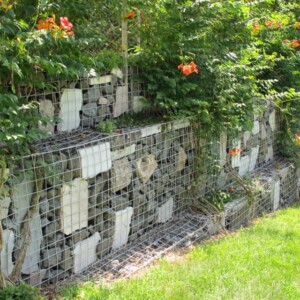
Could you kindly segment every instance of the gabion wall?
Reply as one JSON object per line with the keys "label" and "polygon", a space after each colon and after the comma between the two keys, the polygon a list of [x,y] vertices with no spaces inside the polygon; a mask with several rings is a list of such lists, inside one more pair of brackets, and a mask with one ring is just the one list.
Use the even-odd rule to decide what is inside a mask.
{"label": "gabion wall", "polygon": [[[256,215],[277,209],[282,205],[289,203],[297,196],[298,173],[289,162],[276,159],[275,142],[278,125],[274,108],[267,106],[264,114],[255,117],[252,131],[242,132],[238,138],[232,139],[225,134],[221,134],[220,138],[210,141],[201,139],[189,122],[174,122],[127,130],[110,135],[101,134],[89,129],[78,129],[55,135],[36,144],[37,154],[24,158],[23,167],[15,171],[15,179],[11,186],[11,196],[2,199],[1,218],[4,230],[5,246],[1,253],[1,261],[3,270],[6,275],[10,274],[19,256],[27,245],[25,258],[21,271],[21,278],[33,285],[52,283],[80,273],[89,268],[108,254],[118,250],[139,238],[143,238],[145,233],[172,220],[174,216],[184,212],[185,208],[199,200],[211,199],[217,191],[231,193],[231,198],[216,216],[206,216],[210,221],[206,229],[210,235],[222,229],[235,229],[245,224]],[[242,186],[247,180],[253,182],[255,189],[255,197],[251,201]],[[24,227],[27,221],[30,229],[30,235],[24,235]],[[233,149],[243,150],[232,156],[228,153]]]}

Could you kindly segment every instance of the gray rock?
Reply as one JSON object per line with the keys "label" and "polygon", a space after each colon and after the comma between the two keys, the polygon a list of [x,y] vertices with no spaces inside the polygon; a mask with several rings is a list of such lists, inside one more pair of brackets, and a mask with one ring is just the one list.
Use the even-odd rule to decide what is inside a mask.
{"label": "gray rock", "polygon": [[82,111],[83,115],[89,117],[96,117],[97,115],[98,108],[96,103],[89,103],[84,105],[83,104]]}
{"label": "gray rock", "polygon": [[99,258],[101,258],[108,254],[109,254],[110,251],[112,246],[113,240],[112,238],[107,238],[102,240],[101,240],[97,246],[96,251],[97,254]]}
{"label": "gray rock", "polygon": [[62,250],[60,247],[57,247],[53,248],[42,250],[42,267],[45,268],[53,267],[58,265],[62,260]]}
{"label": "gray rock", "polygon": [[129,203],[128,198],[127,198],[123,196],[114,196],[111,200],[111,207],[116,211],[122,210],[128,207],[129,205]]}

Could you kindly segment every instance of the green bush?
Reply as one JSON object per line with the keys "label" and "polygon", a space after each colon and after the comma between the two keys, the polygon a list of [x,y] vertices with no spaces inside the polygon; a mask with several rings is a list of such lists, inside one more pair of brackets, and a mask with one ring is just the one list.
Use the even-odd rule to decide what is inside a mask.
{"label": "green bush", "polygon": [[30,286],[24,283],[20,283],[22,284],[16,286],[12,285],[13,286],[8,286],[2,289],[0,289],[0,300],[41,300],[46,299],[40,295],[39,289]]}

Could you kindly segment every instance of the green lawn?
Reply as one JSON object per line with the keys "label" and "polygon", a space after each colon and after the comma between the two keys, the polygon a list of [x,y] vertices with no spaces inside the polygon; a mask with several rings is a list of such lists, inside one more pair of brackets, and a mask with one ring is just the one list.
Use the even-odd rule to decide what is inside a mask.
{"label": "green lawn", "polygon": [[300,299],[300,205],[298,205],[258,220],[255,225],[241,230],[235,234],[214,241],[210,241],[196,247],[190,253],[179,256],[174,260],[163,259],[140,277],[118,282],[109,286],[98,287],[92,284],[67,288],[64,289],[59,299],[137,299],[141,300],[150,299],[182,299],[186,300],[191,299],[248,299]]}

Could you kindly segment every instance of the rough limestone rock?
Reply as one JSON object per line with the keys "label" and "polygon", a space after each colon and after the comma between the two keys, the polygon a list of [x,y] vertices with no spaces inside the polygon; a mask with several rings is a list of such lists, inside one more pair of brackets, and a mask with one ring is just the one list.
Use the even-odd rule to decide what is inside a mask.
{"label": "rough limestone rock", "polygon": [[114,230],[113,239],[112,249],[117,249],[124,245],[128,242],[128,237],[130,229],[131,220],[133,213],[133,208],[129,207],[125,209],[114,213],[115,222],[115,226]]}
{"label": "rough limestone rock", "polygon": [[252,172],[255,168],[259,152],[259,145],[256,145],[258,146],[252,148],[251,150],[249,166],[249,171]]}
{"label": "rough limestone rock", "polygon": [[101,239],[99,232],[97,232],[89,238],[83,241],[82,241],[75,245],[73,253],[73,258],[74,272],[75,274],[79,274],[81,272],[96,261],[97,259],[96,251],[97,247],[98,244]]}
{"label": "rough limestone rock", "polygon": [[103,172],[110,170],[112,163],[111,159],[110,142],[102,143],[97,145],[80,149],[78,151],[81,159],[80,164],[81,162],[81,175],[83,179],[91,178]]}
{"label": "rough limestone rock", "polygon": [[271,200],[273,204],[273,210],[277,210],[279,208],[280,202],[280,181],[279,179],[272,182],[271,189]]}
{"label": "rough limestone rock", "polygon": [[156,223],[164,223],[168,221],[168,220],[172,218],[174,202],[173,198],[170,198],[167,202],[162,205],[158,207],[157,208],[157,213],[158,217],[157,218]]}
{"label": "rough limestone rock", "polygon": [[269,117],[269,122],[271,130],[274,132],[276,128],[276,113],[274,109],[270,114]]}
{"label": "rough limestone rock", "polygon": [[[40,255],[40,248],[43,238],[42,228],[41,224],[41,220],[39,212],[37,212],[29,222],[30,233],[31,231],[29,242],[28,240],[29,245],[21,271],[24,274],[31,274],[36,272],[39,271]],[[22,244],[23,246],[23,241]]]}
{"label": "rough limestone rock", "polygon": [[60,106],[61,110],[60,109],[59,117],[62,121],[63,122],[59,124],[58,129],[60,131],[70,131],[79,127],[80,123],[80,111],[82,107],[83,101],[82,89],[65,89],[62,94],[60,102]]}
{"label": "rough limestone rock", "polygon": [[175,162],[176,167],[176,171],[181,172],[185,167],[187,159],[187,155],[185,151],[182,147],[180,147],[178,153],[177,157],[176,158],[176,164]]}
{"label": "rough limestone rock", "polygon": [[113,192],[116,192],[122,189],[127,187],[131,183],[132,177],[132,168],[130,163],[127,157],[125,157],[122,159],[114,161],[111,170],[111,188]]}
{"label": "rough limestone rock", "polygon": [[88,224],[88,182],[81,178],[77,178],[70,183],[64,184],[61,190],[61,207],[60,211],[61,227],[61,231],[66,234],[70,234],[74,231],[87,226]]}
{"label": "rough limestone rock", "polygon": [[128,102],[128,86],[118,86],[116,90],[116,101],[113,106],[113,117],[115,118],[119,116],[128,111],[129,107]]}
{"label": "rough limestone rock", "polygon": [[151,154],[140,159],[136,162],[136,171],[138,176],[144,184],[148,181],[154,172],[158,165],[155,159],[155,156]]}
{"label": "rough limestone rock", "polygon": [[134,144],[127,147],[111,152],[111,157],[112,161],[117,160],[130,155],[135,153],[136,149],[136,144]]}
{"label": "rough limestone rock", "polygon": [[0,198],[0,221],[6,218],[7,218],[8,214],[8,210],[11,202],[11,198],[9,197],[3,197],[5,198]]}
{"label": "rough limestone rock", "polygon": [[1,252],[1,267],[4,274],[4,275],[8,276],[10,275],[12,271],[14,266],[12,258],[12,254],[14,247],[14,234],[12,230],[4,230],[3,233],[3,239],[4,237],[3,244],[3,248]]}
{"label": "rough limestone rock", "polygon": [[[42,117],[49,119],[46,121],[50,121],[53,120],[55,113],[55,108],[51,100],[40,100],[39,103],[39,111]],[[54,131],[54,125],[50,124],[46,124],[48,125],[39,125],[39,128],[42,130],[53,133]]]}

